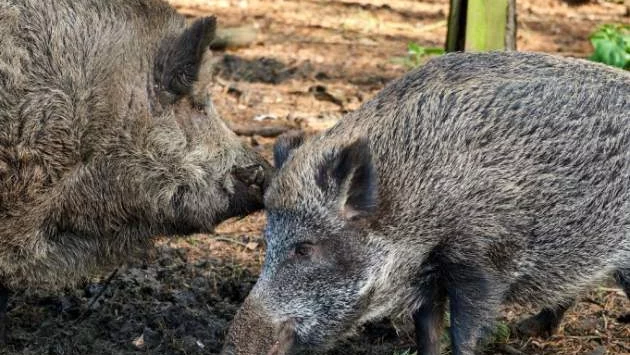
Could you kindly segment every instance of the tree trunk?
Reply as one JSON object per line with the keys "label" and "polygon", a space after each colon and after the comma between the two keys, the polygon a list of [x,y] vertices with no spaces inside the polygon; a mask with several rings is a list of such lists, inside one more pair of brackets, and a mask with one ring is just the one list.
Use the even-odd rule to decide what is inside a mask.
{"label": "tree trunk", "polygon": [[448,21],[448,28],[446,46],[446,51],[449,52],[463,51],[465,47],[466,19],[468,0],[450,0],[450,5]]}
{"label": "tree trunk", "polygon": [[477,51],[504,50],[506,42],[506,29],[508,21],[508,4],[509,0],[469,0],[466,19],[466,43],[465,47],[466,51]]}

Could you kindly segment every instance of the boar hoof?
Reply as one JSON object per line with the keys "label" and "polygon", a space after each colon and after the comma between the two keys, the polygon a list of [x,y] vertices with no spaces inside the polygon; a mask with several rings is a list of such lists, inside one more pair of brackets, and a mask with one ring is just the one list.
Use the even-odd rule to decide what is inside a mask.
{"label": "boar hoof", "polygon": [[542,312],[538,314],[525,319],[519,322],[516,327],[517,333],[529,337],[534,337],[549,338],[556,332],[558,324],[555,324],[548,319],[543,316],[541,316]]}
{"label": "boar hoof", "polygon": [[9,297],[9,290],[0,283],[0,347],[6,344],[7,338],[7,330],[6,324],[7,318],[6,314],[8,301]]}

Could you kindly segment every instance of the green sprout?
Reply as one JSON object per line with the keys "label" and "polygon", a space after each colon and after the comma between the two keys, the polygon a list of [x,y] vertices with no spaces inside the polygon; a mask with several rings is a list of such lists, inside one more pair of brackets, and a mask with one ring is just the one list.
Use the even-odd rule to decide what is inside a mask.
{"label": "green sprout", "polygon": [[589,58],[590,60],[603,63],[624,69],[630,69],[630,25],[618,25],[608,24],[602,26],[590,36],[590,40],[594,49],[594,53]]}

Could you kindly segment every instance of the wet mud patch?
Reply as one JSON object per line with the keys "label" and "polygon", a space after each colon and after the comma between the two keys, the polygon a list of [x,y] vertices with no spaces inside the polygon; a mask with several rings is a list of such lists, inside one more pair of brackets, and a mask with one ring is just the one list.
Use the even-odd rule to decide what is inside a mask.
{"label": "wet mud patch", "polygon": [[308,78],[314,70],[312,65],[308,62],[298,65],[288,65],[276,59],[267,57],[261,57],[252,59],[248,59],[229,54],[225,54],[216,66],[218,75],[222,78],[227,80],[264,83],[269,84],[279,84],[292,78]]}
{"label": "wet mud patch", "polygon": [[[46,354],[55,355],[78,354],[210,354],[219,352],[227,325],[255,282],[256,276],[247,270],[223,260],[210,258],[188,262],[180,257],[181,250],[163,245],[158,251],[160,256],[156,263],[133,265],[120,271],[110,284],[92,283],[54,294],[42,292],[17,292],[11,299],[9,306],[8,343],[5,349],[0,350],[0,354]],[[91,304],[103,287],[107,287],[100,298]]]}

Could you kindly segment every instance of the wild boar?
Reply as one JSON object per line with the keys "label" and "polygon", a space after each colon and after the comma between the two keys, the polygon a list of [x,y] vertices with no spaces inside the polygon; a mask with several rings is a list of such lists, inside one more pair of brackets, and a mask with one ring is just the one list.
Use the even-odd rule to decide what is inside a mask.
{"label": "wild boar", "polygon": [[8,289],[19,287],[45,287],[53,289],[69,285],[105,265],[116,262],[147,247],[152,236],[207,232],[222,220],[262,208],[262,192],[271,167],[260,155],[245,145],[227,127],[213,108],[207,88],[212,78],[210,43],[215,33],[215,17],[202,18],[187,26],[185,20],[162,0],[1,0],[0,5],[0,179],[0,318],[4,313]]}
{"label": "wild boar", "polygon": [[540,54],[514,53],[457,53],[439,57],[391,84],[370,101],[338,122],[333,128],[292,150],[301,140],[291,136],[276,143],[276,165],[281,167],[265,194],[267,251],[261,275],[234,321],[223,354],[239,355],[284,354],[300,348],[324,349],[357,329],[361,324],[386,317],[411,317],[415,322],[418,354],[439,354],[439,340],[447,304],[450,312],[450,335],[453,355],[473,354],[503,302],[519,302],[551,307],[570,301],[595,282],[630,268],[630,74],[598,64]]}

